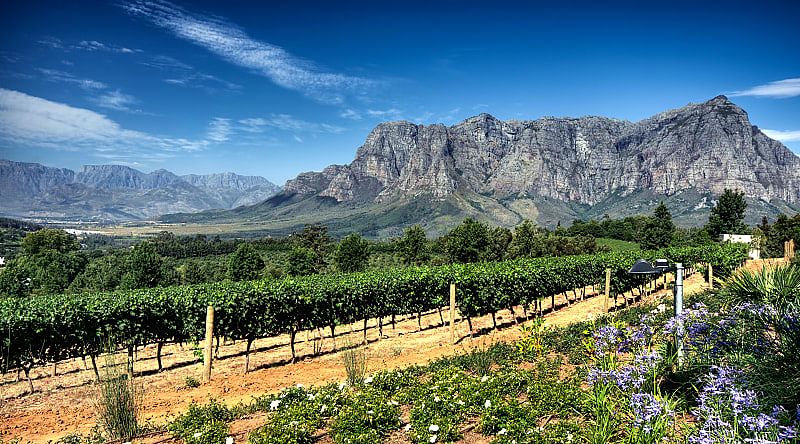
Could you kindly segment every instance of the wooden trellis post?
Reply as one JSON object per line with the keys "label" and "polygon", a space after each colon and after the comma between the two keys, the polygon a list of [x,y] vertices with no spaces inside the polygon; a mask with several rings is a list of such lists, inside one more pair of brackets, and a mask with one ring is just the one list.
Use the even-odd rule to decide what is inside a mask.
{"label": "wooden trellis post", "polygon": [[213,355],[212,353],[213,349],[214,312],[213,306],[209,305],[207,309],[206,326],[206,333],[204,355],[204,363],[203,382],[209,382],[211,378],[211,371]]}
{"label": "wooden trellis post", "polygon": [[709,263],[708,266],[708,270],[709,288],[713,289],[714,285],[713,280],[713,268],[712,264]]}
{"label": "wooden trellis post", "polygon": [[604,310],[607,314],[609,310],[608,306],[610,293],[610,291],[611,269],[607,267],[606,272],[605,278],[604,305]]}
{"label": "wooden trellis post", "polygon": [[456,296],[456,286],[453,282],[450,285],[450,298],[449,317],[450,339],[451,344],[455,344],[455,328],[454,324],[455,320]]}

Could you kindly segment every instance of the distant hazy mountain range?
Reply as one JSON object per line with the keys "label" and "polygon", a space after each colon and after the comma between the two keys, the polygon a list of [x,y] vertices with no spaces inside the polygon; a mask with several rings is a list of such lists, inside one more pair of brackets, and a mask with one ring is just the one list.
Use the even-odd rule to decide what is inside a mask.
{"label": "distant hazy mountain range", "polygon": [[116,165],[85,165],[78,174],[71,170],[47,167],[39,164],[0,160],[0,214],[12,216],[78,220],[123,221],[145,219],[168,213],[183,212],[195,212],[212,209],[228,209],[261,202],[278,192],[280,188],[262,177],[254,176],[242,176],[232,173],[178,176],[164,169],[146,173],[124,166]]}
{"label": "distant hazy mountain range", "polygon": [[746,112],[722,95],[701,104],[691,104],[635,123],[603,117],[547,118],[531,121],[501,121],[486,113],[453,125],[417,125],[406,121],[383,123],[374,128],[349,165],[332,165],[319,172],[302,173],[287,183],[280,193],[259,204],[229,210],[161,217],[164,221],[209,222],[233,221],[256,224],[263,229],[286,233],[308,222],[326,222],[336,234],[354,231],[376,236],[392,235],[410,223],[421,223],[430,231],[441,232],[468,215],[502,225],[514,225],[527,218],[547,227],[581,218],[619,217],[649,212],[663,199],[679,224],[696,226],[704,222],[715,199],[726,187],[745,191],[749,199],[748,222],[755,223],[764,215],[795,212],[800,206],[800,158],[779,142],[771,139],[750,123]]}

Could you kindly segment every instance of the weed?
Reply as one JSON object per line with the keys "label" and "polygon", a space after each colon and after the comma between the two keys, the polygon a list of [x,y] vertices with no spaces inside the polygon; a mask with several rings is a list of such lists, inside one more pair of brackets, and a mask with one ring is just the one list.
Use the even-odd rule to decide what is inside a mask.
{"label": "weed", "polygon": [[363,348],[355,348],[350,344],[346,344],[345,349],[342,353],[342,361],[346,371],[348,384],[352,386],[355,386],[363,382],[366,372],[366,350]]}
{"label": "weed", "polygon": [[143,391],[141,386],[127,376],[126,372],[115,360],[113,352],[106,354],[106,363],[104,376],[102,377],[94,399],[94,404],[97,415],[98,427],[111,439],[125,439],[133,437],[140,432],[141,427],[138,422],[138,415],[141,407]]}

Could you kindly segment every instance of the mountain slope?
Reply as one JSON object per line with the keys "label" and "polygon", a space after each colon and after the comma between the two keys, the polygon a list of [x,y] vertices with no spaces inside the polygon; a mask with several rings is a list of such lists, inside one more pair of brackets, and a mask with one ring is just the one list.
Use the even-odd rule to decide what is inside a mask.
{"label": "mountain slope", "polygon": [[257,221],[282,231],[309,221],[325,222],[345,232],[356,227],[370,227],[367,234],[382,235],[397,232],[398,227],[420,222],[433,231],[441,231],[467,214],[503,225],[514,225],[526,217],[548,226],[578,217],[619,216],[650,211],[660,200],[665,200],[681,224],[695,224],[706,218],[713,199],[727,187],[744,190],[750,202],[749,221],[756,222],[762,215],[795,210],[800,206],[800,159],[782,144],[767,137],[749,122],[746,112],[722,95],[706,102],[668,111],[636,123],[601,117],[547,118],[531,121],[501,121],[485,113],[452,126],[391,122],[378,125],[368,136],[349,165],[332,165],[319,172],[302,173],[288,182],[281,193],[260,204],[231,211],[190,216],[174,215],[163,218],[169,221]]}
{"label": "mountain slope", "polygon": [[262,177],[252,176],[241,176],[231,173],[214,174],[202,176],[195,175],[180,177],[166,170],[157,170],[147,174],[125,166],[115,165],[86,165],[77,173],[67,169],[50,168],[39,164],[0,160],[0,213],[17,217],[26,217],[113,221],[142,220],[168,213],[183,212],[189,213],[212,209],[228,209],[261,201],[275,194],[280,189]]}

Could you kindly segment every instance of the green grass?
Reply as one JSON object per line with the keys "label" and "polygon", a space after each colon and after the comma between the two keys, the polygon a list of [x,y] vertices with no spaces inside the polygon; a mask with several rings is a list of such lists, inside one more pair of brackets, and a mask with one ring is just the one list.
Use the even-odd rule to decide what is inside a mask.
{"label": "green grass", "polygon": [[599,246],[605,246],[609,247],[613,251],[628,251],[639,250],[640,248],[639,244],[634,242],[627,241],[615,239],[605,238],[597,238],[596,241]]}

